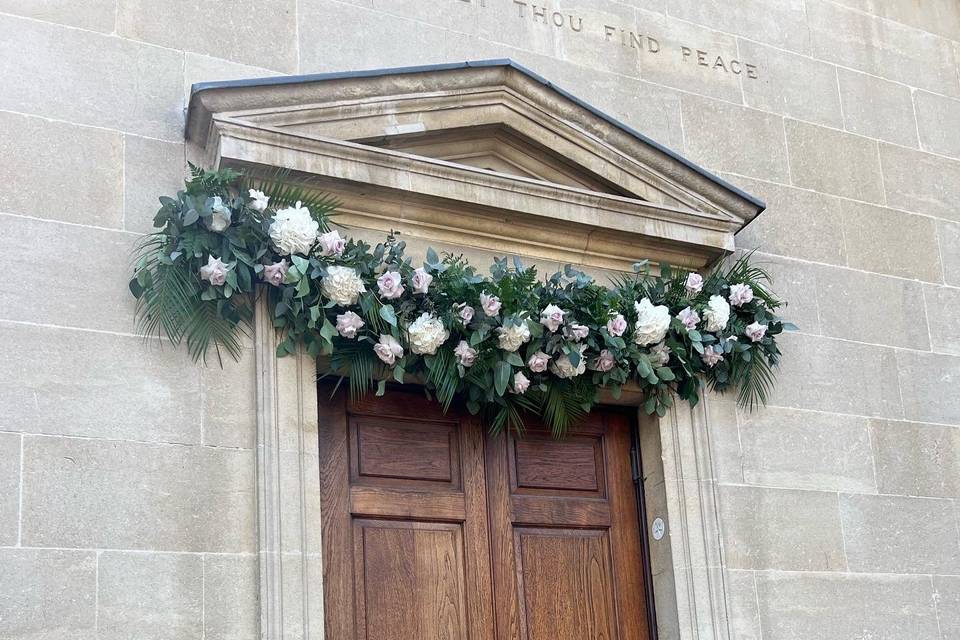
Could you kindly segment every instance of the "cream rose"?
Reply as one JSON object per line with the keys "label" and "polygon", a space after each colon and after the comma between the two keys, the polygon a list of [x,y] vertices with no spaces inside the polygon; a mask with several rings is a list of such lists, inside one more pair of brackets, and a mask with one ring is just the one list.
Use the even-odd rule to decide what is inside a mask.
{"label": "cream rose", "polygon": [[489,295],[484,291],[480,296],[481,307],[485,314],[490,317],[497,317],[502,306],[500,299],[496,296]]}
{"label": "cream rose", "polygon": [[708,306],[703,315],[706,322],[706,330],[713,332],[721,331],[726,328],[730,315],[730,306],[722,296],[714,295],[709,298]]}
{"label": "cream rose", "polygon": [[347,311],[343,314],[336,315],[336,329],[341,336],[351,339],[355,338],[358,332],[365,324],[362,318],[357,314],[352,311]]}
{"label": "cream rose", "polygon": [[729,301],[731,305],[739,307],[752,301],[754,296],[754,292],[750,285],[746,284],[734,284],[730,286]]}
{"label": "cream rose", "polygon": [[437,317],[425,312],[410,325],[407,330],[411,352],[417,354],[434,355],[436,351],[449,337],[449,333]]}
{"label": "cream rose", "polygon": [[218,232],[223,232],[230,226],[232,218],[232,214],[229,208],[224,205],[221,197],[213,197],[211,204],[212,214],[206,224],[211,231]]}
{"label": "cream rose", "polygon": [[509,352],[515,352],[521,345],[529,340],[531,336],[530,330],[526,323],[520,320],[519,324],[514,324],[510,323],[498,328],[499,338],[498,344],[499,348]]}
{"label": "cream rose", "polygon": [[384,334],[380,336],[378,343],[374,345],[374,350],[377,356],[386,364],[390,366],[394,365],[397,358],[403,357],[403,349],[399,342],[391,335]]}
{"label": "cream rose", "polygon": [[262,276],[264,281],[274,286],[280,286],[283,282],[289,267],[289,266],[285,258],[280,261],[269,265],[265,265],[263,271]]}
{"label": "cream rose", "polygon": [[546,327],[551,332],[556,332],[563,322],[564,311],[554,304],[549,304],[541,311],[540,318],[540,323]]}
{"label": "cream rose", "polygon": [[364,284],[356,270],[350,267],[342,266],[329,266],[327,270],[327,274],[322,280],[321,289],[323,294],[338,305],[345,306],[356,304],[360,294],[366,291]]}
{"label": "cream rose", "polygon": [[550,365],[550,371],[560,378],[570,378],[575,377],[584,373],[586,369],[586,362],[583,356],[586,349],[586,345],[579,345],[577,350],[580,356],[580,361],[575,368],[566,353],[558,355]]}
{"label": "cream rose", "polygon": [[427,294],[429,287],[433,280],[433,276],[426,272],[425,268],[421,267],[416,269],[411,279],[411,284],[415,293],[420,294]]}
{"label": "cream rose", "polygon": [[321,256],[341,256],[345,250],[346,240],[342,238],[336,229],[327,233],[321,234],[318,239],[318,243],[321,248]]}
{"label": "cream rose", "polygon": [[201,278],[209,281],[212,286],[222,286],[225,282],[227,274],[232,267],[224,262],[220,259],[210,255],[208,258],[208,264],[199,268]]}
{"label": "cream rose", "polygon": [[645,346],[659,342],[665,337],[670,325],[670,313],[668,307],[661,305],[654,306],[648,298],[644,298],[640,301],[635,303],[637,318],[634,331],[634,342],[640,346]]}
{"label": "cream rose", "polygon": [[754,322],[745,328],[745,335],[750,338],[752,342],[760,342],[764,337],[768,328],[768,325],[757,323],[759,322]]}
{"label": "cream rose", "polygon": [[694,295],[698,293],[702,290],[704,284],[704,280],[702,276],[696,273],[689,273],[685,282],[685,289],[689,295]]}
{"label": "cream rose", "polygon": [[530,381],[523,373],[519,371],[515,373],[513,381],[513,393],[521,395],[527,391],[530,385]]}
{"label": "cream rose", "polygon": [[253,189],[249,189],[249,196],[251,200],[249,207],[257,211],[261,212],[265,211],[268,206],[269,200],[270,198],[261,191]]}

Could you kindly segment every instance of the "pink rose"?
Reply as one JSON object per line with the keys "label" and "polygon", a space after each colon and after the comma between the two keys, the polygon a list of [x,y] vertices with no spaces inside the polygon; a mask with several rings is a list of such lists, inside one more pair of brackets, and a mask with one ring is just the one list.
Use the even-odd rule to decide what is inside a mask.
{"label": "pink rose", "polygon": [[225,282],[226,276],[231,268],[228,264],[224,263],[220,259],[210,255],[208,258],[208,264],[199,268],[201,278],[209,281],[212,286],[222,286]]}
{"label": "pink rose", "polygon": [[754,322],[745,328],[745,335],[750,338],[753,343],[760,342],[764,337],[768,328],[768,325],[760,324],[758,322]]}
{"label": "pink rose", "polygon": [[702,357],[703,362],[709,367],[714,367],[715,365],[723,360],[723,356],[711,347],[705,347]]}
{"label": "pink rose", "polygon": [[336,229],[327,233],[319,235],[318,243],[321,248],[321,255],[326,256],[341,256],[346,246],[346,240],[341,237]]}
{"label": "pink rose", "polygon": [[556,332],[563,322],[564,311],[554,304],[549,304],[541,311],[540,318],[540,323],[544,325],[550,332]]}
{"label": "pink rose", "polygon": [[382,297],[386,299],[395,299],[400,297],[404,292],[404,288],[401,281],[401,276],[399,272],[393,271],[389,271],[383,273],[377,280],[379,291]]}
{"label": "pink rose", "polygon": [[279,262],[273,263],[274,264],[264,266],[262,277],[264,281],[274,286],[278,286],[283,283],[284,279],[289,267],[289,265],[285,259],[283,259]]}
{"label": "pink rose", "polygon": [[424,268],[421,267],[416,269],[411,279],[411,282],[414,292],[418,294],[427,294],[429,286],[433,280],[433,276],[426,272]]}
{"label": "pink rose", "polygon": [[614,368],[616,362],[612,353],[607,349],[603,349],[594,361],[593,366],[594,369],[601,372],[607,372]]}
{"label": "pink rose", "polygon": [[698,313],[690,307],[686,307],[676,315],[677,319],[689,330],[695,329],[700,321],[700,317]]}
{"label": "pink rose", "polygon": [[624,334],[628,326],[627,322],[623,315],[619,313],[609,319],[606,325],[607,330],[609,335],[615,337],[619,337]]}
{"label": "pink rose", "polygon": [[397,357],[403,357],[403,349],[399,342],[391,335],[387,334],[380,335],[379,343],[374,345],[374,350],[377,356],[386,364],[390,366],[394,365]]}
{"label": "pink rose", "polygon": [[528,358],[527,364],[531,371],[538,373],[546,371],[551,357],[542,351],[538,351]]}
{"label": "pink rose", "polygon": [[470,346],[466,340],[461,340],[455,349],[454,352],[459,364],[467,368],[471,367],[475,362],[478,354],[476,349],[470,347]]}
{"label": "pink rose", "polygon": [[730,286],[730,293],[728,299],[732,306],[741,306],[752,301],[755,294],[749,284],[734,284]]}
{"label": "pink rose", "polygon": [[685,285],[686,290],[689,295],[693,295],[699,293],[702,289],[704,284],[704,280],[702,276],[696,273],[689,273],[686,280]]}
{"label": "pink rose", "polygon": [[663,366],[669,363],[670,351],[664,342],[660,342],[651,348],[650,354],[658,365]]}
{"label": "pink rose", "polygon": [[490,317],[495,317],[499,314],[502,304],[498,297],[489,295],[484,291],[480,296],[481,307],[486,315]]}
{"label": "pink rose", "polygon": [[530,386],[530,380],[521,372],[516,372],[514,376],[513,385],[513,392],[516,394],[524,394]]}
{"label": "pink rose", "polygon": [[589,333],[589,328],[584,325],[576,323],[571,323],[565,327],[564,332],[567,337],[577,342],[587,337]]}
{"label": "pink rose", "polygon": [[475,311],[473,307],[468,305],[465,303],[461,303],[453,306],[458,316],[465,325],[469,324],[475,315]]}
{"label": "pink rose", "polygon": [[352,311],[348,311],[343,314],[336,315],[336,329],[340,335],[346,338],[355,338],[359,329],[363,327],[365,323],[361,317]]}

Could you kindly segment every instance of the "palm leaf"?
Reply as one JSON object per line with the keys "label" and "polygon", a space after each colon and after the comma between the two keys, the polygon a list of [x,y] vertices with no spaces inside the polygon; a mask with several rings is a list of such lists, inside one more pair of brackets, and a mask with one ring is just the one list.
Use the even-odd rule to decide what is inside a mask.
{"label": "palm leaf", "polygon": [[188,350],[195,362],[203,359],[205,363],[210,346],[216,350],[218,358],[222,362],[221,348],[236,360],[240,359],[243,349],[236,324],[225,317],[220,307],[225,301],[198,301],[191,307],[189,315],[185,319],[183,328]]}
{"label": "palm leaf", "polygon": [[270,207],[275,210],[282,208],[295,206],[297,202],[309,209],[312,215],[320,225],[321,230],[325,232],[329,231],[329,218],[333,216],[335,210],[341,205],[340,201],[333,197],[322,193],[313,185],[316,179],[304,178],[295,183],[290,181],[291,170],[287,169],[278,169],[269,177],[256,180],[249,178],[242,189],[256,189],[261,191],[270,198]]}

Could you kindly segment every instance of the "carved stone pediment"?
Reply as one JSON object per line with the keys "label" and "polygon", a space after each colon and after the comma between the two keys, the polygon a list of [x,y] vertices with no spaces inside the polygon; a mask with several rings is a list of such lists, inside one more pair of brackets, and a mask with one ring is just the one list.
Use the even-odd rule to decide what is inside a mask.
{"label": "carved stone pediment", "polygon": [[627,270],[633,262],[646,258],[699,268],[734,249],[733,235],[763,209],[762,203],[509,60],[451,65],[202,84],[193,86],[187,125],[187,138],[202,147],[209,163],[253,168],[282,167],[340,198],[343,224],[384,231],[395,229],[424,239],[601,268]]}

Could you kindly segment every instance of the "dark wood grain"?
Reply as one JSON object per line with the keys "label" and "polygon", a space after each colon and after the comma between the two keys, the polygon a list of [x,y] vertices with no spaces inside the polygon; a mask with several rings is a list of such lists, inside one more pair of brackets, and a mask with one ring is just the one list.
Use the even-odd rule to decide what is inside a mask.
{"label": "dark wood grain", "polygon": [[530,488],[564,490],[583,492],[596,492],[600,486],[600,475],[598,467],[599,438],[572,437],[562,440],[541,436],[530,436],[514,441],[514,461],[518,488]]}

